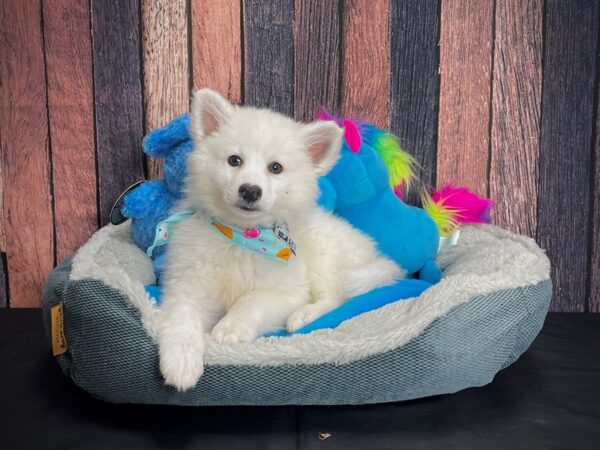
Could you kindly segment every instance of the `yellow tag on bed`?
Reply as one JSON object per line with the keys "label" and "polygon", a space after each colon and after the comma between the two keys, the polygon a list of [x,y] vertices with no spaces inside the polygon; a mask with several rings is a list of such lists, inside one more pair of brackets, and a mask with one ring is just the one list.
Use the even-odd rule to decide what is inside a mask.
{"label": "yellow tag on bed", "polygon": [[67,351],[67,344],[66,339],[64,333],[63,316],[63,312],[62,303],[61,303],[51,308],[51,324],[52,346],[52,351],[54,356],[61,355]]}

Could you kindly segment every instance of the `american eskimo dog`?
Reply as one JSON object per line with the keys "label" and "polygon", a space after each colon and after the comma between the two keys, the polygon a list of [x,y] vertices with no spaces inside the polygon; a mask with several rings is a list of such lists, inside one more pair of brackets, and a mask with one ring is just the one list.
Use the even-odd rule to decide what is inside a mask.
{"label": "american eskimo dog", "polygon": [[250,342],[268,331],[285,325],[289,331],[294,331],[352,297],[390,283],[405,274],[395,263],[379,254],[373,241],[343,220],[317,207],[318,177],[327,173],[337,161],[342,144],[343,131],[333,120],[302,124],[271,110],[234,106],[213,90],[202,89],[193,96],[190,129],[196,146],[189,159],[185,201],[198,212],[176,225],[169,242],[167,266],[163,277],[164,297],[158,335],[160,369],[167,384],[183,391],[195,386],[203,371],[205,333],[209,332],[217,342],[230,345]]}

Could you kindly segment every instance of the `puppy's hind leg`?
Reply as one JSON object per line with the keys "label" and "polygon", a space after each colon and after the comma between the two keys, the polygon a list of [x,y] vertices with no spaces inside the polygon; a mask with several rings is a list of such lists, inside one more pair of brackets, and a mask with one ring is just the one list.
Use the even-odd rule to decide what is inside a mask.
{"label": "puppy's hind leg", "polygon": [[340,305],[345,301],[344,293],[339,275],[337,272],[335,259],[330,255],[322,255],[318,258],[313,258],[311,267],[309,269],[309,276],[311,288],[312,299],[312,303],[302,305],[290,314],[287,320],[286,327],[289,332],[293,332],[299,329]]}

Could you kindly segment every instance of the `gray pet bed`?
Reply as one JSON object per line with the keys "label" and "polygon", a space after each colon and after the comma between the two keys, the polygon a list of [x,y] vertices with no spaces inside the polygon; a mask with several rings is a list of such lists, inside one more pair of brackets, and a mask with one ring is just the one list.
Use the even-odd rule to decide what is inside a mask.
{"label": "gray pet bed", "polygon": [[113,402],[194,405],[358,404],[397,401],[453,392],[490,383],[497,372],[514,362],[528,347],[542,326],[551,299],[548,258],[531,239],[514,235],[493,226],[464,227],[457,245],[442,252],[438,259],[444,271],[444,279],[418,297],[394,303],[344,322],[335,329],[319,330],[306,335],[263,338],[249,344],[227,345],[215,343],[207,334],[206,369],[198,385],[188,392],[180,393],[164,384],[158,369],[157,349],[154,339],[159,311],[142,287],[154,280],[149,258],[131,241],[126,224],[102,228],[72,257],[66,260],[53,271],[47,284],[44,299],[44,322],[50,339],[50,308],[62,302],[65,334],[68,350],[57,358],[62,370],[79,386],[99,398]]}

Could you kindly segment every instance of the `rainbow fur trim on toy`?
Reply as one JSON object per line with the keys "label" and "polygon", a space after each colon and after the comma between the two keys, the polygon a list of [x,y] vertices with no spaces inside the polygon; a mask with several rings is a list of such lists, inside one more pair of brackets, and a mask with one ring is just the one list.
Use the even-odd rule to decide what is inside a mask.
{"label": "rainbow fur trim on toy", "polygon": [[[354,154],[358,154],[363,144],[372,147],[383,162],[389,173],[389,183],[393,191],[399,199],[403,200],[415,178],[414,169],[416,162],[413,157],[402,149],[396,136],[369,123],[332,116],[324,109],[316,117],[321,120],[332,120],[344,128],[344,136],[347,146]],[[463,223],[490,223],[490,211],[494,205],[493,201],[480,197],[463,187],[455,187],[448,185],[440,191],[424,192],[422,196],[423,208],[435,223],[442,237],[446,237],[452,234]]]}
{"label": "rainbow fur trim on toy", "polygon": [[454,187],[451,185],[447,185],[439,191],[434,190],[430,193],[424,192],[422,196],[423,209],[427,212],[437,225],[442,237],[446,237],[453,233],[462,223],[489,223],[491,219],[490,213],[494,206],[494,202],[492,200],[480,197],[463,187]]}
{"label": "rainbow fur trim on toy", "polygon": [[399,198],[403,199],[405,193],[407,193],[415,176],[413,169],[416,163],[413,157],[402,149],[396,136],[386,131],[380,129],[371,124],[362,121],[346,119],[330,115],[327,111],[323,110],[316,116],[320,120],[332,120],[344,128],[344,138],[350,150],[354,153],[358,153],[363,143],[373,148],[384,163],[389,173],[389,179],[390,185],[394,192]]}

